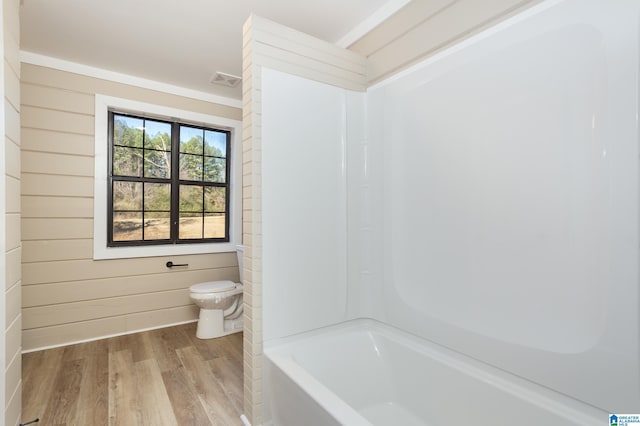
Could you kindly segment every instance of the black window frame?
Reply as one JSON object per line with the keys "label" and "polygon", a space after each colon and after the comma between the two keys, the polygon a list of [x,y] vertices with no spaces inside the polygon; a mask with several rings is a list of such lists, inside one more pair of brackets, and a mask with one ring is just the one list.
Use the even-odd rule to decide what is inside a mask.
{"label": "black window frame", "polygon": [[[232,135],[230,130],[177,119],[170,119],[149,114],[125,111],[117,109],[108,109],[107,200],[107,247],[136,247],[183,244],[224,243],[230,242],[231,188],[232,147],[231,145]],[[171,169],[170,178],[145,177],[143,171],[141,177],[123,176],[114,176],[113,170],[114,164],[114,119],[116,115],[171,124]],[[144,195],[141,208],[142,218],[142,240],[113,241],[114,232],[113,184],[118,181],[128,181],[145,183],[161,183],[170,184],[170,239],[144,240]],[[181,126],[226,134],[225,182],[212,182],[184,179],[180,179],[180,130]],[[180,190],[181,185],[199,186],[203,188],[203,225],[202,238],[179,238]],[[204,238],[204,216],[208,213],[225,213],[225,236],[216,238]],[[208,187],[218,187],[225,188],[225,212],[206,212],[204,197],[204,189]],[[222,158],[205,154],[204,139],[202,158]],[[143,154],[145,149],[143,143]]]}

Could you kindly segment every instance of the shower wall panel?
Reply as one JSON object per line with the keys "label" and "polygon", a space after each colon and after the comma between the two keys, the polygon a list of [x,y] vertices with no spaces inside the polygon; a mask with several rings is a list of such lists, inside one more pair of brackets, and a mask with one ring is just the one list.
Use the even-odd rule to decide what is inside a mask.
{"label": "shower wall panel", "polygon": [[638,252],[638,28],[640,3],[633,1],[548,1],[371,89],[368,100],[372,163],[381,177],[381,192],[384,274],[377,318],[610,412],[640,412]]}

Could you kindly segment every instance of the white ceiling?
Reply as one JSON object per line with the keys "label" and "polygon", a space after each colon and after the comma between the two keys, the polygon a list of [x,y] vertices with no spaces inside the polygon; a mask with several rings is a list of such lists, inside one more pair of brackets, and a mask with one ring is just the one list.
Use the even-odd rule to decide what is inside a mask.
{"label": "white ceiling", "polygon": [[21,7],[21,50],[213,94],[237,99],[241,99],[241,87],[233,88],[210,84],[209,80],[216,71],[241,76],[242,25],[251,12],[330,42],[337,42],[365,21],[370,23],[384,11],[388,14],[393,3],[400,6],[407,1],[397,0],[138,0],[23,0]]}

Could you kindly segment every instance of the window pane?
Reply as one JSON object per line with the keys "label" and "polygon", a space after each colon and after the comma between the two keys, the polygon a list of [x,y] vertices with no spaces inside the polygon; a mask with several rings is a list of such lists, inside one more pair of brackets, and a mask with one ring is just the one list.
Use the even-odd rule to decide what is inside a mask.
{"label": "window pane", "polygon": [[142,183],[138,182],[114,181],[112,190],[113,192],[113,210],[117,211],[127,210],[142,211]]}
{"label": "window pane", "polygon": [[222,187],[205,187],[205,196],[204,200],[205,204],[205,212],[225,212],[226,208],[226,200],[225,198],[226,188]]}
{"label": "window pane", "polygon": [[144,157],[144,177],[170,178],[171,162],[171,156],[170,152],[161,151],[145,150]]}
{"label": "window pane", "polygon": [[159,184],[145,183],[144,188],[144,201],[145,211],[163,211],[167,212],[170,211],[170,206],[171,188],[170,184]]}
{"label": "window pane", "polygon": [[179,222],[179,239],[199,239],[203,238],[203,233],[202,229],[203,225],[203,221],[202,214],[192,213],[180,213]]}
{"label": "window pane", "polygon": [[[148,243],[173,243],[172,237],[181,240],[224,239],[227,235],[229,185],[226,175],[229,169],[227,160],[231,154],[228,150],[229,135],[228,131],[169,121],[161,118],[132,117],[125,113],[112,113],[111,136],[111,187],[112,240],[108,244],[116,246],[121,242],[130,242],[132,246]],[[177,215],[178,223],[173,223]]]}
{"label": "window pane", "polygon": [[144,147],[158,150],[171,151],[171,124],[150,120],[145,120],[145,134]]}
{"label": "window pane", "polygon": [[205,154],[218,157],[226,157],[226,152],[227,132],[221,132],[213,131],[205,130]]}
{"label": "window pane", "polygon": [[225,238],[225,214],[215,213],[216,214],[206,213],[204,220],[204,238]]}
{"label": "window pane", "polygon": [[203,187],[190,185],[180,185],[180,212],[197,212],[201,213],[203,210]]}
{"label": "window pane", "polygon": [[170,212],[145,212],[144,217],[144,240],[151,240],[170,239]]}
{"label": "window pane", "polygon": [[113,241],[138,241],[142,240],[142,213],[132,213],[129,212],[125,213],[113,213]]}
{"label": "window pane", "polygon": [[191,127],[184,126],[180,126],[180,152],[201,155],[203,154],[203,130]]}
{"label": "window pane", "polygon": [[226,160],[212,157],[205,157],[204,172],[205,182],[211,182],[224,183],[226,179]]}
{"label": "window pane", "polygon": [[141,119],[114,114],[113,118],[114,120],[113,132],[114,144],[119,145],[142,148],[143,126],[143,120]]}
{"label": "window pane", "polygon": [[183,180],[189,180],[202,181],[203,157],[194,155],[186,154],[180,154],[180,172],[179,177]]}
{"label": "window pane", "polygon": [[118,147],[114,147],[113,168],[113,174],[116,176],[133,176],[137,177],[141,176],[142,168],[142,150],[136,148]]}

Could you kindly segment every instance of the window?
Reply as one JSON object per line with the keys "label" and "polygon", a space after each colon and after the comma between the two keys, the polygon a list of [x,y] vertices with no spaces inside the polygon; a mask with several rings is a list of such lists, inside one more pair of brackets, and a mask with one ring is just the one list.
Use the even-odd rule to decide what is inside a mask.
{"label": "window", "polygon": [[[241,121],[224,117],[114,97],[95,94],[95,150],[93,259],[106,259],[232,252],[242,239],[242,174]],[[200,137],[202,142],[202,150],[196,149]],[[239,102],[229,106],[239,109]],[[125,194],[134,195],[127,200]]]}
{"label": "window", "polygon": [[168,121],[112,111],[109,115],[109,138],[110,142],[109,171],[109,214],[108,241],[110,246],[127,245],[190,243],[196,242],[229,241],[228,211],[229,205],[229,177],[230,131],[204,127],[173,121]]}

